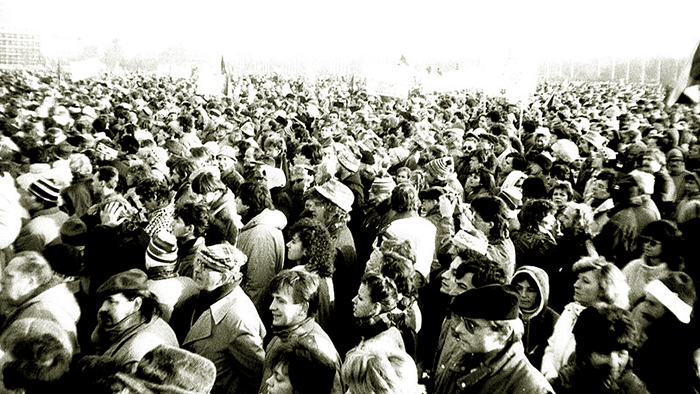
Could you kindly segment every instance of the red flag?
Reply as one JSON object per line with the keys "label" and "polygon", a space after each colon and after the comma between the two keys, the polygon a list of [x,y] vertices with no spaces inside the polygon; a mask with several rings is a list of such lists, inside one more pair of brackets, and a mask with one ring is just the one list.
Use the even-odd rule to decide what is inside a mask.
{"label": "red flag", "polygon": [[670,91],[666,99],[666,104],[669,105],[676,103],[686,89],[696,85],[700,85],[700,41],[692,56],[688,59],[682,72],[675,85]]}

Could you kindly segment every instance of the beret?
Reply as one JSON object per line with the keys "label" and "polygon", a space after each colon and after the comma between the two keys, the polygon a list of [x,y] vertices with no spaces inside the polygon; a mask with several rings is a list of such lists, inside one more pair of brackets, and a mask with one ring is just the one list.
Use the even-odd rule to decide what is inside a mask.
{"label": "beret", "polygon": [[451,303],[450,310],[454,313],[463,317],[488,320],[513,320],[518,318],[519,314],[519,299],[518,295],[510,286],[504,285],[488,285],[481,287],[477,287],[457,296]]}

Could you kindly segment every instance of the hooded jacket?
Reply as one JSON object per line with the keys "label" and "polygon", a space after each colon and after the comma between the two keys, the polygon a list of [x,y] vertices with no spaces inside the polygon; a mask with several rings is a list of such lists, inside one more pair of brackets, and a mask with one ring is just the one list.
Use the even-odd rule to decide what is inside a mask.
{"label": "hooded jacket", "polygon": [[533,366],[538,369],[540,368],[545,349],[554,330],[554,327],[559,318],[559,314],[547,306],[550,293],[549,278],[546,272],[542,268],[531,266],[521,266],[515,273],[511,284],[515,285],[527,277],[534,283],[538,294],[535,309],[528,311],[521,308],[521,319],[524,325],[524,333],[522,340],[525,349],[525,353]]}

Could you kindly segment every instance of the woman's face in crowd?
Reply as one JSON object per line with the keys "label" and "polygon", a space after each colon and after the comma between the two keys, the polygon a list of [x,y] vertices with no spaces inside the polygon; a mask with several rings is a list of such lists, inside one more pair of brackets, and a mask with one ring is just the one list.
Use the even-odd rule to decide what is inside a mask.
{"label": "woman's face in crowd", "polygon": [[574,285],[574,300],[584,306],[590,306],[599,301],[599,298],[601,291],[597,275],[593,269],[589,271],[583,272],[578,274],[578,278]]}
{"label": "woman's face in crowd", "polygon": [[592,187],[593,197],[599,200],[604,200],[610,198],[610,194],[608,191],[608,182],[610,181],[596,179]]}
{"label": "woman's face in crowd", "polygon": [[480,185],[480,177],[478,173],[470,173],[465,183],[465,186],[472,188],[477,187]]}
{"label": "woman's face in crowd", "polygon": [[370,317],[374,316],[379,313],[380,307],[379,309],[378,303],[372,302],[370,295],[370,291],[366,284],[362,283],[360,287],[356,296],[352,299],[353,307],[353,315],[357,318],[361,318]]}
{"label": "woman's face in crowd", "polygon": [[568,194],[565,190],[559,189],[554,189],[552,193],[552,201],[557,205],[555,206],[560,207],[567,203],[569,199]]}
{"label": "woman's face in crowd", "polygon": [[646,257],[651,258],[659,257],[662,252],[662,243],[652,238],[642,240],[643,244],[643,252]]}
{"label": "woman's face in crowd", "polygon": [[407,184],[410,183],[410,173],[407,171],[401,171],[397,173],[396,178],[396,183],[399,184],[403,183]]}
{"label": "woman's face in crowd", "polygon": [[293,394],[294,391],[287,373],[287,366],[280,363],[273,368],[272,374],[265,382],[267,385],[267,394]]}
{"label": "woman's face in crowd", "polygon": [[554,230],[556,230],[557,221],[556,216],[554,211],[550,211],[543,219],[541,224],[544,229],[550,232],[554,232]]}
{"label": "woman's face in crowd", "polygon": [[531,310],[535,308],[538,296],[538,292],[534,284],[531,284],[530,281],[524,279],[516,284],[515,288],[518,293],[520,297],[519,305],[521,309],[527,310]]}
{"label": "woman's face in crowd", "polygon": [[298,233],[293,236],[291,240],[286,244],[288,252],[288,259],[292,261],[296,261],[301,259],[304,253],[304,248],[301,241]]}

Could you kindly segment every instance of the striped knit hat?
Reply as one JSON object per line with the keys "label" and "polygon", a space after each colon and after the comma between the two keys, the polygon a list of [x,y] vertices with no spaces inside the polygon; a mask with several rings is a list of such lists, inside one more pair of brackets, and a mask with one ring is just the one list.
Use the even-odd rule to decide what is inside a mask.
{"label": "striped knit hat", "polygon": [[425,168],[431,175],[437,179],[442,181],[447,180],[454,171],[454,162],[452,157],[448,156],[436,159],[431,161],[426,164]]}
{"label": "striped knit hat", "polygon": [[178,253],[177,241],[175,236],[165,231],[161,231],[152,237],[146,251],[146,268],[171,265],[177,263]]}
{"label": "striped knit hat", "polygon": [[34,195],[41,200],[52,203],[58,203],[60,195],[60,189],[51,179],[45,178],[41,178],[30,184],[28,191]]}

